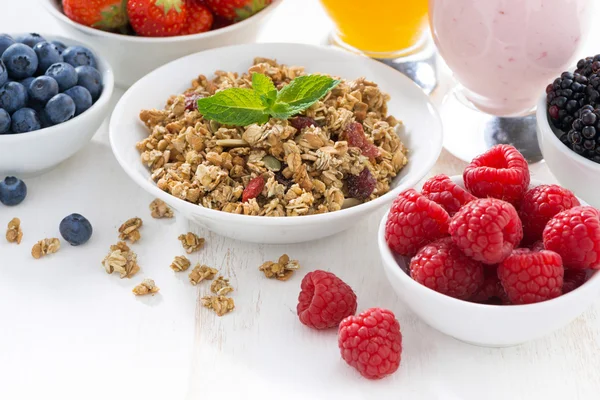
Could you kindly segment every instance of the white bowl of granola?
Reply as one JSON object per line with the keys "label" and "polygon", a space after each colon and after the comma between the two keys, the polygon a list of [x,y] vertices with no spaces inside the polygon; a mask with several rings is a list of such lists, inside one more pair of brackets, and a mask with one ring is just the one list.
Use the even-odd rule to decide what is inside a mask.
{"label": "white bowl of granola", "polygon": [[[343,231],[382,206],[391,202],[399,192],[417,184],[435,164],[442,148],[442,126],[437,112],[424,93],[410,80],[384,64],[336,49],[299,44],[273,44],[240,45],[210,50],[185,57],[157,69],[133,85],[123,96],[113,112],[110,124],[110,140],[116,158],[128,175],[140,186],[201,226],[229,238],[261,243],[295,243],[318,239]],[[263,74],[273,81],[280,94],[300,75],[329,76],[342,81],[318,101],[288,120],[272,118],[240,127],[222,124],[204,117],[194,107],[196,98],[206,98],[229,88],[253,88],[251,72]]]}

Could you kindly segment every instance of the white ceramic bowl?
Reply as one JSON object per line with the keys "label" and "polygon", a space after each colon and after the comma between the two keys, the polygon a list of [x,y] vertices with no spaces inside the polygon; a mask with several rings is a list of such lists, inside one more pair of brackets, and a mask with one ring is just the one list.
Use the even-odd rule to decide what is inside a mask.
{"label": "white ceramic bowl", "polygon": [[[116,158],[128,175],[139,185],[154,196],[160,198],[187,217],[210,230],[222,235],[246,241],[262,243],[294,243],[318,239],[345,230],[362,218],[393,199],[397,193],[416,184],[423,178],[436,162],[442,147],[442,128],[438,114],[424,93],[411,81],[403,75],[381,63],[336,49],[298,44],[278,44],[273,43],[234,46],[206,51],[177,60],[154,71],[133,85],[123,96],[113,112],[110,124],[110,140]],[[393,190],[382,197],[358,206],[326,214],[294,217],[267,217],[238,215],[205,208],[179,199],[159,189],[151,179],[149,171],[140,161],[140,155],[135,147],[135,143],[148,136],[147,130],[138,118],[140,110],[154,107],[162,108],[170,95],[183,92],[189,86],[191,79],[201,73],[212,77],[214,70],[246,72],[255,56],[274,58],[284,64],[306,66],[308,72],[328,73],[350,79],[364,76],[380,85],[383,90],[391,95],[389,106],[390,113],[404,121],[408,131],[401,137],[410,150],[408,164],[393,181]]]}
{"label": "white ceramic bowl", "polygon": [[154,69],[166,63],[184,56],[204,50],[229,45],[255,42],[261,28],[282,0],[274,0],[271,5],[247,19],[227,27],[199,34],[172,37],[156,38],[130,36],[93,29],[75,22],[68,18],[62,11],[59,0],[38,0],[66,31],[73,38],[89,43],[105,56],[114,69],[117,86],[129,87],[136,81]]}
{"label": "white ceramic bowl", "polygon": [[537,124],[537,135],[539,144],[546,163],[553,174],[557,179],[561,185],[569,189],[584,200],[595,207],[600,208],[600,164],[594,162],[587,159],[576,153],[563,144],[559,139],[561,132],[553,127],[549,121],[547,114],[546,95],[544,94],[541,98],[538,103],[536,114]]}
{"label": "white ceramic bowl", "polygon": [[37,175],[49,170],[76,153],[88,143],[96,132],[106,117],[109,111],[109,103],[114,87],[114,79],[112,70],[109,64],[96,49],[86,43],[58,36],[41,34],[48,40],[59,40],[68,46],[73,45],[78,45],[90,48],[96,57],[99,71],[103,79],[103,90],[98,100],[86,111],[67,122],[39,130],[20,134],[0,135],[0,176],[15,175],[19,177]]}
{"label": "white ceramic bowl", "polygon": [[[596,273],[581,287],[560,297],[548,301],[526,305],[498,306],[472,303],[460,300],[441,294],[414,281],[407,272],[409,260],[401,257],[396,260],[385,240],[385,227],[388,214],[386,213],[381,222],[378,233],[378,242],[385,273],[393,288],[404,303],[420,318],[427,324],[443,333],[462,341],[477,345],[491,347],[502,347],[520,344],[546,335],[568,324],[593,304],[600,294],[600,273]],[[462,176],[455,176],[451,179],[462,186]],[[531,187],[541,185],[540,181],[532,181]]]}

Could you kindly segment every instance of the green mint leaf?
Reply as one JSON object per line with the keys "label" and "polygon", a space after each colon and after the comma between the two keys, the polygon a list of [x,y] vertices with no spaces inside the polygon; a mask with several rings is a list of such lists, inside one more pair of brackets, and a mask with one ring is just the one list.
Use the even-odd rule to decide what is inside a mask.
{"label": "green mint leaf", "polygon": [[198,99],[197,103],[199,112],[207,119],[216,121],[222,124],[240,126],[246,126],[255,123],[264,123],[268,121],[269,115],[265,106],[259,94],[251,89],[241,88],[231,88],[216,93],[212,96],[204,98]]}
{"label": "green mint leaf", "polygon": [[315,103],[341,82],[340,80],[335,80],[330,77],[323,75],[307,75],[296,78],[283,88],[279,92],[276,99],[276,103],[285,103],[289,105],[291,109],[296,110],[295,113],[299,112],[309,107]]}
{"label": "green mint leaf", "polygon": [[252,86],[254,91],[258,93],[266,107],[270,107],[275,101],[277,95],[277,91],[271,79],[265,75],[257,73],[252,73]]}
{"label": "green mint leaf", "polygon": [[269,112],[272,117],[285,120],[304,109],[298,109],[291,106],[285,103],[274,103],[269,110]]}

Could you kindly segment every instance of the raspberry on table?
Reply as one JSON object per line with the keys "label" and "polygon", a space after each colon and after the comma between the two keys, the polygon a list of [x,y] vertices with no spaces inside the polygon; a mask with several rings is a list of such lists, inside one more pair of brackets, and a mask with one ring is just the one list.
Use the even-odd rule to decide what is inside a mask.
{"label": "raspberry on table", "polygon": [[544,250],[537,252],[526,249],[516,249],[511,255],[502,262],[498,268],[498,276],[512,304],[526,304],[535,303],[559,297],[562,293],[564,270],[560,255],[552,251]]}
{"label": "raspberry on table", "polygon": [[316,270],[305,275],[301,283],[301,291],[298,297],[297,313],[301,322],[305,325],[315,329],[324,329],[337,327],[342,320],[356,312],[357,304],[356,296],[351,287],[344,282],[332,273],[320,270]]}
{"label": "raspberry on table", "polygon": [[476,303],[492,305],[506,305],[510,304],[508,297],[497,275],[497,271],[493,271],[493,273],[487,273],[484,281],[480,288],[469,298],[469,301]]}
{"label": "raspberry on table", "polygon": [[492,198],[487,199],[479,199],[472,201],[459,210],[452,219],[449,226],[449,232],[455,244],[469,257],[487,264],[495,264],[504,260],[521,241],[523,234],[522,225],[515,208],[508,202]]}
{"label": "raspberry on table", "polygon": [[402,348],[402,337],[399,323],[391,311],[378,308],[372,308],[366,310],[357,316],[349,316],[340,323],[338,333],[338,344],[343,359],[351,366],[358,370],[361,375],[369,379],[380,379],[396,371],[400,365]]}
{"label": "raspberry on table", "polygon": [[399,194],[392,204],[386,224],[385,235],[386,242],[392,251],[400,255],[410,257],[414,256],[421,247],[437,239],[447,236],[450,218],[447,212],[439,205],[412,189],[409,189]]}
{"label": "raspberry on table", "polygon": [[462,206],[477,198],[455,183],[446,175],[440,174],[431,178],[424,183],[421,193],[432,201],[433,201],[440,205],[447,211],[450,216],[454,215]]}
{"label": "raspberry on table", "polygon": [[588,271],[580,269],[565,269],[563,281],[563,294],[568,293],[576,289],[582,285],[587,281],[588,277]]}
{"label": "raspberry on table", "polygon": [[480,262],[470,259],[455,245],[450,237],[446,237],[425,245],[412,259],[410,265],[410,275],[414,280],[427,287],[440,293],[459,299],[466,299],[470,297],[480,288],[484,281],[484,269]]}
{"label": "raspberry on table", "polygon": [[515,147],[508,145],[496,145],[483,154],[473,159],[471,163],[465,168],[463,175],[465,186],[469,192],[478,197],[482,198],[491,197],[504,200],[514,205],[518,205],[529,185],[530,181],[530,175],[527,162],[522,155]]}
{"label": "raspberry on table", "polygon": [[565,268],[585,269],[587,268],[596,269],[600,269],[600,211],[590,206],[578,206],[561,212],[554,216],[548,223],[543,232],[543,239],[544,245],[547,250],[551,250],[559,254],[562,258]]}
{"label": "raspberry on table", "polygon": [[541,239],[544,228],[550,219],[560,212],[580,205],[579,201],[572,192],[557,185],[541,185],[528,190],[523,197],[518,213],[523,225],[524,236],[523,243],[530,244]]}

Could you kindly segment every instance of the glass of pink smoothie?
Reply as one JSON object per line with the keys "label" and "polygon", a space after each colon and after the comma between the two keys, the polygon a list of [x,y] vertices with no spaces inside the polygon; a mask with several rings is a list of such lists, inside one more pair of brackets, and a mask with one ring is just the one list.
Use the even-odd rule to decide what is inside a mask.
{"label": "glass of pink smoothie", "polygon": [[[429,11],[430,25],[438,50],[460,85],[445,100],[441,109],[445,124],[446,146],[450,152],[467,161],[497,142],[522,141],[532,129],[531,123],[534,118],[530,116],[540,95],[544,92],[545,87],[573,63],[581,44],[586,38],[590,21],[589,14],[590,0],[429,0]],[[465,149],[465,142],[470,138],[479,143],[470,152]],[[486,129],[493,138],[484,138]],[[505,132],[497,132],[499,122]],[[477,130],[466,135],[465,129]],[[533,133],[531,140],[536,140]]]}

